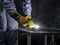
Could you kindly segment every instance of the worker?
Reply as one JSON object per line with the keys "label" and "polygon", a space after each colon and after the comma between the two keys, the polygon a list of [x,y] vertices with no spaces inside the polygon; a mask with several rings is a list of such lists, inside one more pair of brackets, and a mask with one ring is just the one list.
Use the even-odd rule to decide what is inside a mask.
{"label": "worker", "polygon": [[[29,9],[27,7],[29,3],[30,5],[30,1],[26,0],[27,4],[26,7],[22,7],[25,9],[23,10],[27,9],[25,13],[26,15],[30,15],[28,16],[23,16],[19,14],[16,10],[14,2],[14,0],[0,0],[0,45],[14,45],[16,40],[15,39],[17,38],[16,34],[17,36],[16,30],[18,29],[18,24],[22,25],[26,23],[27,21],[28,23],[28,19],[31,19],[31,15]],[[7,33],[7,27],[10,31]],[[14,36],[15,33],[16,35]],[[31,7],[30,8],[31,10]],[[29,12],[29,13],[28,14],[28,12]]]}

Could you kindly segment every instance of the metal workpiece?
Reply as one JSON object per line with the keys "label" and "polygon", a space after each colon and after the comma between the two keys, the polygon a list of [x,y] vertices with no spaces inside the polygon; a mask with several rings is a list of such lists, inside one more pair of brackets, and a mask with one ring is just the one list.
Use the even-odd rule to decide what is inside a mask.
{"label": "metal workpiece", "polygon": [[51,33],[52,34],[56,34],[60,33],[60,29],[58,28],[41,28],[37,30],[38,29],[35,29],[31,28],[33,29],[21,28],[20,30],[26,33],[43,33],[47,34]]}

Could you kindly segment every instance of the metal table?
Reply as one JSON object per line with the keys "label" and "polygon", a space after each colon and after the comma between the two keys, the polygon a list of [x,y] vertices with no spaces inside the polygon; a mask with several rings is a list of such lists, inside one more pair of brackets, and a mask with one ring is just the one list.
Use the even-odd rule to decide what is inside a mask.
{"label": "metal table", "polygon": [[[33,30],[21,29],[20,30],[26,33],[27,37],[27,45],[31,45],[31,35],[35,33],[36,34],[44,34],[45,35],[44,39],[45,37],[44,45],[48,45],[47,42],[47,37],[50,33],[51,37],[51,40],[52,38],[51,42],[54,42],[54,35],[56,34],[60,34],[60,29],[54,28],[42,28],[38,30]],[[54,45],[54,44],[55,43],[51,44]]]}

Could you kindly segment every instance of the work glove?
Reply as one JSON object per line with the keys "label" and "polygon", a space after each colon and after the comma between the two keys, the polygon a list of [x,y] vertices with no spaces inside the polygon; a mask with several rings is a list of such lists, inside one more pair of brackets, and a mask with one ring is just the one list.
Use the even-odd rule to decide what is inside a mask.
{"label": "work glove", "polygon": [[24,27],[28,27],[27,26],[31,27],[35,24],[33,20],[31,15],[27,15],[29,16],[25,16],[28,21],[27,23],[23,24]]}
{"label": "work glove", "polygon": [[19,24],[23,26],[23,24],[28,23],[28,19],[23,16],[21,16],[16,20],[20,23]]}
{"label": "work glove", "polygon": [[32,18],[32,16],[30,15],[26,15],[28,16],[24,16],[29,20],[33,19]]}

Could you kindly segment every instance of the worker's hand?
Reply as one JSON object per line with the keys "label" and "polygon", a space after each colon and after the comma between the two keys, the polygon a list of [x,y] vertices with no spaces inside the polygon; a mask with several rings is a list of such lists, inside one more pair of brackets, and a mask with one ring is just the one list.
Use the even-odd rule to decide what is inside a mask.
{"label": "worker's hand", "polygon": [[29,26],[30,28],[34,26],[35,24],[33,20],[30,20],[29,22]]}
{"label": "worker's hand", "polygon": [[32,16],[31,15],[28,15],[24,17],[28,20],[28,23],[23,24],[24,27],[28,26],[30,21],[32,18]]}
{"label": "worker's hand", "polygon": [[28,23],[23,24],[23,26],[27,27],[25,26],[27,26],[31,27],[35,24],[33,20],[31,15],[25,16],[26,18],[27,20],[28,18]]}
{"label": "worker's hand", "polygon": [[28,21],[28,23],[23,24],[24,27],[29,26],[30,27],[34,25],[35,24],[33,20],[32,21],[32,16],[30,15],[26,15],[28,16],[25,16]]}
{"label": "worker's hand", "polygon": [[23,24],[24,27],[28,27],[27,26],[31,27],[35,25],[34,21],[33,20],[29,20],[31,21],[28,21],[28,23]]}
{"label": "worker's hand", "polygon": [[24,16],[28,19],[32,19],[32,16],[30,15]]}
{"label": "worker's hand", "polygon": [[35,24],[34,21],[33,21],[31,16],[20,16],[18,20],[19,24],[24,27],[28,27],[27,26],[31,27]]}
{"label": "worker's hand", "polygon": [[21,15],[18,19],[19,24],[22,26],[24,25],[22,24],[28,23],[28,19],[26,17],[22,16]]}

